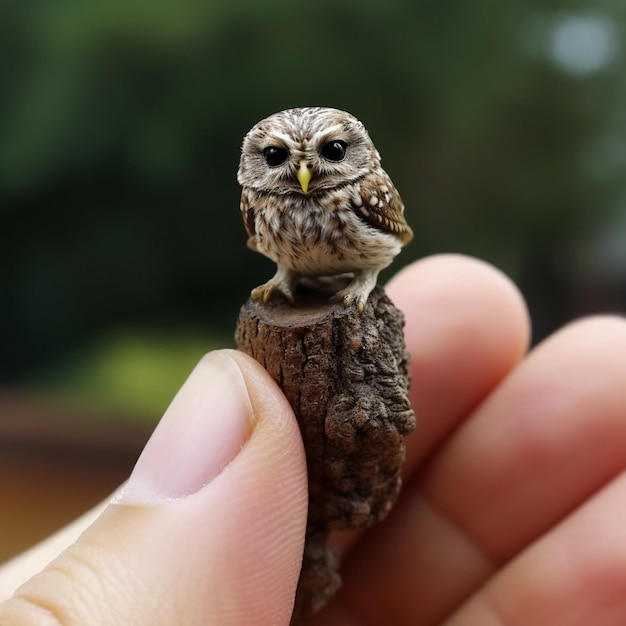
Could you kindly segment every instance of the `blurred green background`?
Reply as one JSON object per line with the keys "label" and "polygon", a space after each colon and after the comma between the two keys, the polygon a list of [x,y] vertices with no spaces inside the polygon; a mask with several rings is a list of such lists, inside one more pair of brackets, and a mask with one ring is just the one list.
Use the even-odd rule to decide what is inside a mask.
{"label": "blurred green background", "polygon": [[157,418],[202,352],[231,344],[238,309],[252,288],[273,274],[273,264],[246,249],[235,176],[242,137],[253,124],[273,111],[316,103],[346,109],[364,121],[403,197],[416,238],[393,268],[429,254],[450,251],[475,255],[497,265],[516,281],[529,301],[536,341],[575,316],[590,312],[623,310],[626,303],[626,4],[621,0],[558,1],[554,0],[319,0],[315,3],[239,0],[33,0],[0,3],[0,382],[1,386],[43,390]]}

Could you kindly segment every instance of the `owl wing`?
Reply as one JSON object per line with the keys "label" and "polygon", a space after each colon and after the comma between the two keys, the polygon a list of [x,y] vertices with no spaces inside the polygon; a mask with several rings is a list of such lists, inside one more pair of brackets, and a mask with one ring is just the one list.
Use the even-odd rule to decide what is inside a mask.
{"label": "owl wing", "polygon": [[404,246],[413,239],[413,233],[404,216],[404,205],[398,192],[391,180],[384,170],[380,169],[365,177],[361,184],[360,195],[353,204],[354,210],[365,222],[381,230],[397,235]]}
{"label": "owl wing", "polygon": [[257,243],[255,221],[254,212],[255,214],[254,208],[251,204],[248,194],[243,190],[241,198],[240,207],[246,231],[249,236],[247,243],[247,247],[257,252]]}

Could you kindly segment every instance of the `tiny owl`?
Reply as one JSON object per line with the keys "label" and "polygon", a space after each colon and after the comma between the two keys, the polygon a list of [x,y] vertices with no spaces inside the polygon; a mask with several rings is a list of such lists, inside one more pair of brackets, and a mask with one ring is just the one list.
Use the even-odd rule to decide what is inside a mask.
{"label": "tiny owl", "polygon": [[401,248],[412,239],[413,234],[404,217],[404,205],[390,178],[381,166],[380,156],[362,123],[347,112],[331,108],[303,107],[278,112],[257,123],[244,138],[237,178],[242,188],[241,209],[248,236],[248,247],[268,257],[277,264],[276,274],[267,282],[252,290],[251,297],[266,302],[277,292],[293,303],[295,290],[301,277],[317,277],[351,273],[355,278],[332,298],[347,307],[355,304],[358,314],[362,313],[368,297],[375,286],[379,272],[390,264]]}

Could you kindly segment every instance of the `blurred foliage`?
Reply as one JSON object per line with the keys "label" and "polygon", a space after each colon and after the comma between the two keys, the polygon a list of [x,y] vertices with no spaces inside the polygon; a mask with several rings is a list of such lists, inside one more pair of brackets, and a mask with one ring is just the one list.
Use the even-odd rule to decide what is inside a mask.
{"label": "blurred foliage", "polygon": [[182,331],[165,333],[161,330],[155,332],[145,328],[138,330],[119,330],[103,335],[33,381],[37,393],[45,393],[48,400],[54,398],[63,405],[75,407],[77,413],[83,408],[98,407],[98,412],[94,416],[124,415],[153,420],[163,413],[193,367],[208,350],[221,347],[220,343],[203,332],[193,331]]}
{"label": "blurred foliage", "polygon": [[[220,346],[230,344],[237,311],[250,289],[273,273],[272,263],[246,250],[235,178],[240,142],[246,131],[262,117],[286,107],[320,104],[346,109],[364,121],[404,199],[416,239],[394,267],[434,252],[456,251],[480,256],[506,270],[526,292],[539,337],[582,311],[623,307],[626,259],[618,243],[615,254],[602,254],[604,237],[625,226],[626,100],[624,36],[626,5],[616,0],[474,0],[321,0],[313,4],[242,0],[91,0],[0,2],[0,263],[1,381],[17,383],[56,369],[75,352],[115,328],[160,328],[167,334],[190,326],[221,334]],[[137,377],[148,371],[145,363],[136,365]]]}

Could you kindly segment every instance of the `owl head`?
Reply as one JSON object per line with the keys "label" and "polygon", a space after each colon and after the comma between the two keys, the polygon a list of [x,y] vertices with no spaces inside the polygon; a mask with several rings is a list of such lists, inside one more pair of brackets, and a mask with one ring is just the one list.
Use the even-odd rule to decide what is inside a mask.
{"label": "owl head", "polygon": [[270,194],[293,194],[304,195],[334,188],[360,179],[378,165],[380,158],[363,124],[349,113],[337,109],[321,107],[304,107],[282,111],[266,118],[255,125],[244,138],[237,178],[242,187]]}

